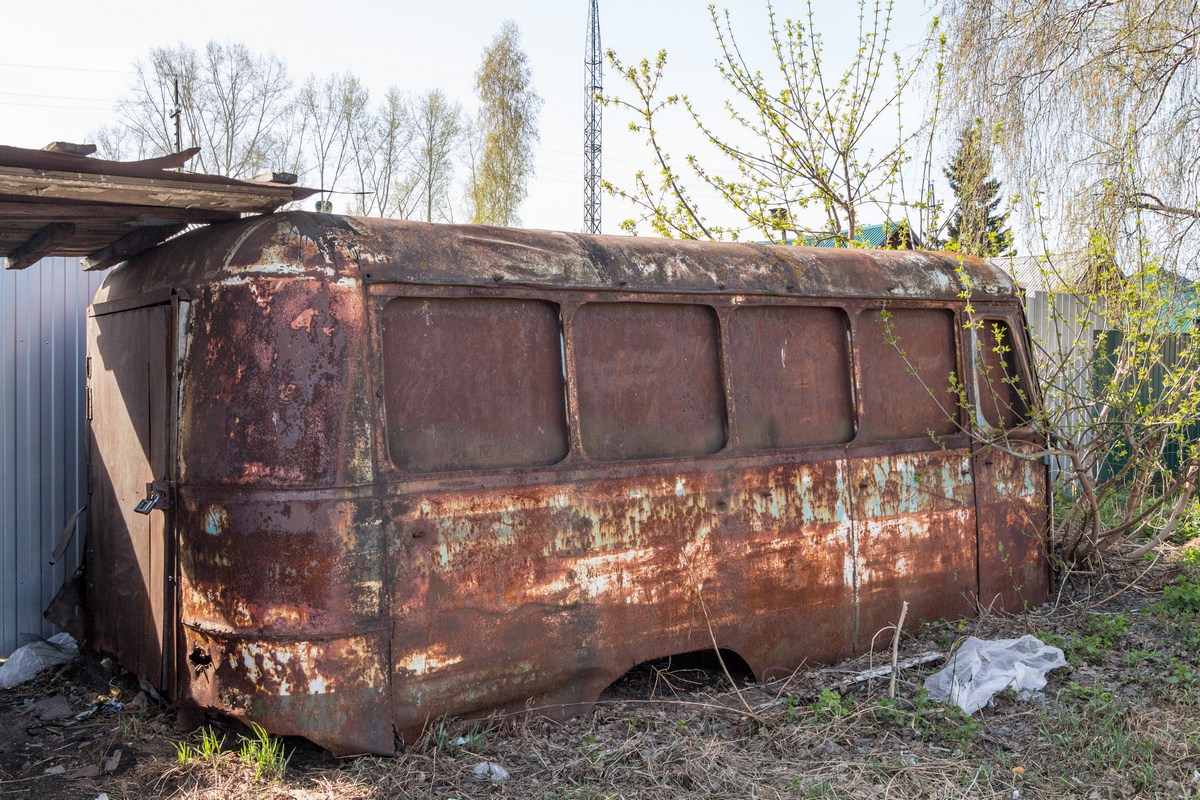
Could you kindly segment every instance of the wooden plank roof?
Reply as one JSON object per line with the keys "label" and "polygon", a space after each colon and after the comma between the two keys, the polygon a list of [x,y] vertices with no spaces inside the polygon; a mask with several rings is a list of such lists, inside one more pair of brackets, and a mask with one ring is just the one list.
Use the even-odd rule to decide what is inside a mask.
{"label": "wooden plank roof", "polygon": [[142,161],[111,161],[89,157],[94,147],[57,142],[41,150],[0,145],[0,253],[9,269],[24,268],[47,256],[81,256],[83,269],[102,269],[152,247],[190,225],[236,219],[245,214],[268,213],[288,203],[308,197],[318,191],[281,182],[279,172],[249,181],[177,171],[200,150],[196,148]]}

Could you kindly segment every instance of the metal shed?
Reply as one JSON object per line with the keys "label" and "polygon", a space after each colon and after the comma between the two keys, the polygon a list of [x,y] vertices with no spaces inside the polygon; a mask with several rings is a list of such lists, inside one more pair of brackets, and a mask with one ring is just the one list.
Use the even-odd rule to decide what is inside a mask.
{"label": "metal shed", "polygon": [[64,524],[86,500],[84,450],[84,339],[87,307],[106,272],[80,272],[74,258],[46,258],[34,270],[0,271],[0,658],[35,637],[51,635],[53,628],[41,614],[67,576],[78,566],[80,549],[76,540],[59,563],[51,567],[48,557]]}

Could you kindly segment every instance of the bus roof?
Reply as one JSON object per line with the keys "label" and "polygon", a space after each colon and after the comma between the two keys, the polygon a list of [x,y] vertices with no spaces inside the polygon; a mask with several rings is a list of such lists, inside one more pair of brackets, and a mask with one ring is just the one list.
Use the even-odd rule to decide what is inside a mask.
{"label": "bus roof", "polygon": [[289,211],[209,226],[172,240],[128,262],[109,277],[96,300],[111,300],[159,289],[211,283],[237,276],[317,273],[367,281],[433,285],[492,286],[510,284],[529,287],[636,292],[769,295],[834,298],[959,299],[967,292],[980,299],[1013,297],[1014,281],[1000,268],[976,257],[941,252],[815,248],[727,242],[704,242],[625,236],[604,236],[484,226],[439,224]]}

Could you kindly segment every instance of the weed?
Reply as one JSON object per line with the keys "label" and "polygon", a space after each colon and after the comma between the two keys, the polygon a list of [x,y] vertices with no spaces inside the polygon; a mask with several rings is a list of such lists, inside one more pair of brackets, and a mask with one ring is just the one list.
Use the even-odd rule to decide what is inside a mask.
{"label": "weed", "polygon": [[1064,650],[1067,648],[1067,643],[1064,637],[1055,633],[1044,631],[1038,631],[1036,637],[1046,644]]}
{"label": "weed", "polygon": [[940,619],[934,622],[923,622],[920,627],[920,636],[932,638],[938,647],[949,650],[968,632],[967,624],[965,620],[951,621]]}
{"label": "weed", "polygon": [[1085,616],[1080,627],[1083,632],[1072,634],[1069,646],[1065,649],[1068,662],[1075,666],[1085,663],[1094,665],[1102,662],[1104,657],[1116,649],[1119,639],[1127,633],[1132,625],[1126,613],[1122,612],[1114,615],[1092,614]]}
{"label": "weed", "polygon": [[446,752],[452,746],[460,747],[469,751],[479,750],[487,740],[488,733],[477,725],[472,726],[471,729],[460,735],[454,737],[452,729],[447,725],[447,718],[440,718],[436,727],[429,729],[425,739],[427,746],[437,753]]}
{"label": "weed", "polygon": [[1126,667],[1135,667],[1141,665],[1154,665],[1161,664],[1165,657],[1161,652],[1138,649],[1127,651],[1122,658],[1122,665]]}
{"label": "weed", "polygon": [[[583,736],[581,742],[584,752],[585,759],[593,766],[598,765],[601,761],[604,754],[602,750],[598,745],[598,738],[594,732],[589,732]],[[679,723],[683,720],[677,720],[676,726],[678,730]]]}
{"label": "weed", "polygon": [[1093,635],[1098,636],[1107,647],[1114,647],[1119,639],[1130,631],[1131,622],[1125,611],[1113,615],[1099,614],[1091,614],[1086,617],[1085,628]]}
{"label": "weed", "polygon": [[788,696],[783,698],[784,710],[784,717],[789,722],[797,722],[802,716],[799,700],[793,696]]}
{"label": "weed", "polygon": [[185,741],[173,743],[178,762],[185,767],[195,763],[215,764],[224,749],[225,737],[219,736],[211,727],[205,727],[200,730],[200,742],[197,747]]}
{"label": "weed", "polygon": [[142,722],[141,717],[135,714],[124,714],[119,718],[120,731],[121,737],[128,740],[138,738],[141,733],[141,726]]}
{"label": "weed", "polygon": [[1200,615],[1185,613],[1174,615],[1168,615],[1163,633],[1170,644],[1189,653],[1193,652],[1200,648]]}
{"label": "weed", "polygon": [[1192,570],[1200,568],[1200,547],[1190,546],[1182,550],[1178,555],[1176,561],[1179,565]]}
{"label": "weed", "polygon": [[1164,588],[1162,600],[1154,607],[1155,611],[1170,616],[1175,616],[1200,613],[1200,583],[1191,581],[1187,576],[1180,576],[1175,583]]}
{"label": "weed", "polygon": [[453,743],[467,751],[474,752],[481,750],[487,741],[488,736],[488,732],[477,725],[473,725],[470,729],[455,739]]}
{"label": "weed", "polygon": [[1184,544],[1200,535],[1200,503],[1193,501],[1185,510],[1178,522],[1177,526],[1168,539],[1172,544]]}
{"label": "weed", "polygon": [[1186,690],[1194,689],[1200,681],[1200,677],[1192,665],[1173,656],[1167,664],[1167,673],[1164,681],[1170,685]]}
{"label": "weed", "polygon": [[445,718],[439,718],[436,728],[432,730],[428,740],[435,752],[443,752],[450,746],[450,732],[448,729]]}
{"label": "weed", "polygon": [[[838,792],[830,781],[823,780],[818,783],[810,786],[803,790],[804,796],[813,800],[838,800],[842,795]],[[791,785],[793,791],[802,791],[800,778],[797,776],[792,778]]]}
{"label": "weed", "polygon": [[1153,741],[1138,734],[1130,724],[1127,708],[1110,692],[1104,689],[1084,687],[1072,681],[1045,711],[1042,724],[1043,734],[1055,747],[1065,764],[1075,759],[1100,774],[1114,773],[1126,776],[1138,790],[1154,785],[1155,749]]}
{"label": "weed", "polygon": [[899,707],[895,701],[886,698],[878,701],[875,710],[877,719],[888,725],[909,729],[926,741],[945,741],[963,747],[975,740],[982,728],[982,723],[967,715],[956,706],[948,706],[931,699],[925,689],[921,689],[912,699],[913,708],[910,712]]}
{"label": "weed", "polygon": [[251,723],[252,736],[242,736],[242,743],[238,751],[238,757],[254,769],[254,777],[256,781],[263,779],[268,780],[282,778],[291,755],[286,753],[282,740],[270,736],[264,728],[256,723]]}
{"label": "weed", "polygon": [[840,692],[829,688],[823,688],[811,706],[815,716],[824,719],[836,719],[846,716],[850,713],[850,709],[847,705],[843,696]]}

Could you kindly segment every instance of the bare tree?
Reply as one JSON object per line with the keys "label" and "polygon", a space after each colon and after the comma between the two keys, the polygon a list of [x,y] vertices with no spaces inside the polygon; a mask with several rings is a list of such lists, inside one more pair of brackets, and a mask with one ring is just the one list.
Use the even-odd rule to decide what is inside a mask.
{"label": "bare tree", "polygon": [[320,82],[311,75],[299,91],[296,101],[297,110],[302,121],[302,129],[308,138],[306,150],[311,153],[318,187],[326,192],[335,190],[346,171],[353,165],[356,147],[355,139],[362,131],[360,120],[368,117],[369,94],[358,79],[350,73],[333,75]]}
{"label": "bare tree", "polygon": [[[450,201],[454,170],[454,155],[463,135],[463,127],[461,106],[448,98],[439,88],[424,94],[415,101],[412,111],[413,135],[411,168],[408,173],[398,184],[396,194],[398,199],[397,208],[401,216],[410,217],[414,216],[427,221],[452,221],[453,211]],[[399,198],[407,198],[409,202],[403,202]]]}
{"label": "bare tree", "polygon": [[351,139],[357,182],[360,192],[354,205],[356,213],[365,215],[388,216],[398,213],[404,199],[396,197],[396,187],[410,153],[414,135],[410,107],[398,89],[391,88],[385,95],[382,105],[373,113],[364,113],[353,122],[354,130]]}
{"label": "bare tree", "polygon": [[472,222],[481,224],[512,225],[519,221],[517,211],[527,194],[528,181],[534,170],[534,145],[538,139],[537,121],[543,99],[531,87],[531,72],[526,55],[520,45],[520,32],[514,21],[508,19],[486,50],[475,76],[475,87],[481,102],[479,125],[483,147],[477,170],[473,171],[468,186]]}
{"label": "bare tree", "polygon": [[130,148],[143,155],[156,155],[175,151],[173,84],[177,76],[180,85],[182,146],[199,146],[202,150],[189,165],[197,171],[243,178],[275,166],[276,157],[287,149],[279,137],[290,110],[290,83],[285,65],[277,57],[254,55],[244,44],[209,42],[201,53],[186,45],[153,49],[147,62],[137,62],[133,96],[118,105],[122,123],[130,131],[136,144]]}
{"label": "bare tree", "polygon": [[138,160],[161,152],[152,151],[148,153],[144,148],[145,142],[129,128],[123,125],[105,125],[88,135],[97,148],[98,156],[111,160]]}

